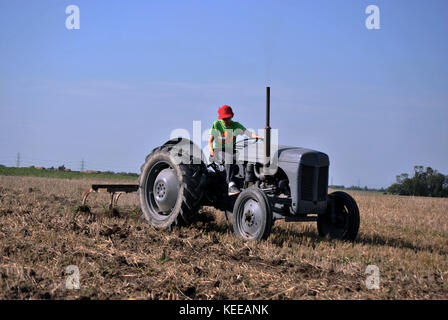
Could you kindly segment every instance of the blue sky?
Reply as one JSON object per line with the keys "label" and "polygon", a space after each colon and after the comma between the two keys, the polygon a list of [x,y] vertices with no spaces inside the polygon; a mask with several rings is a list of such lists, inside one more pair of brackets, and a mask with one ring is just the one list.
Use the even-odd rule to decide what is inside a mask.
{"label": "blue sky", "polygon": [[[336,184],[386,187],[394,182],[397,174],[412,171],[414,165],[430,166],[448,175],[448,45],[446,39],[448,32],[448,1],[395,0],[381,1],[345,0],[241,1],[148,1],[74,0],[10,1],[0,0],[0,164],[15,165],[19,151],[22,165],[58,166],[62,164],[79,171],[82,158],[87,169],[138,172],[147,153],[170,138],[172,129],[183,128],[192,131],[193,120],[202,120],[202,131],[207,130],[217,117],[217,109],[224,104],[231,105],[236,114],[234,119],[255,130],[264,126],[265,86],[271,86],[271,127],[279,129],[279,144],[307,147],[324,152],[330,156],[330,182]],[[367,30],[365,8],[371,4],[380,7],[381,30]],[[73,4],[80,8],[80,30],[69,30],[65,27],[66,7]]]}

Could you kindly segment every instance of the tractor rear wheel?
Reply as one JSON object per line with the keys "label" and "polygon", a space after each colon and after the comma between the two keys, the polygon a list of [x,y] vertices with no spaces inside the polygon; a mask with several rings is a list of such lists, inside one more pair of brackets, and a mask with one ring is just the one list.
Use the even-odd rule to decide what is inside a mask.
{"label": "tractor rear wheel", "polygon": [[242,191],[235,202],[232,220],[234,233],[239,237],[246,240],[263,240],[267,239],[271,231],[273,220],[272,208],[268,199],[264,192],[257,188],[252,187]]}
{"label": "tractor rear wheel", "polygon": [[333,201],[335,215],[332,219],[331,212],[331,205],[325,214],[318,215],[317,224],[318,232],[320,236],[324,237],[328,236],[332,239],[349,240],[353,242],[358,233],[360,222],[360,216],[358,207],[355,200],[348,194],[344,192],[338,191],[328,195]]}
{"label": "tractor rear wheel", "polygon": [[170,152],[176,143],[169,143],[153,150],[153,152],[146,157],[146,161],[141,168],[141,173],[139,177],[139,186],[138,195],[140,207],[144,218],[153,226],[160,229],[170,228],[175,225],[186,225],[193,221],[198,212],[203,194],[203,191],[200,186],[200,181],[202,174],[202,164],[188,164],[179,163]]}

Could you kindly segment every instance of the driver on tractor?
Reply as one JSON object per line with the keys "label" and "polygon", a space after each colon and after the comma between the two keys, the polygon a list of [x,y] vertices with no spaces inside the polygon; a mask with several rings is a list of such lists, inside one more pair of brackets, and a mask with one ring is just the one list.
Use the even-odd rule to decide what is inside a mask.
{"label": "driver on tractor", "polygon": [[219,119],[214,122],[211,129],[208,144],[211,160],[213,161],[217,160],[225,163],[226,181],[228,184],[228,192],[229,196],[238,195],[240,191],[235,182],[234,179],[237,168],[235,157],[235,151],[236,137],[239,135],[246,135],[251,138],[262,139],[257,134],[248,130],[240,123],[232,120],[234,114],[231,107],[227,105],[223,105],[218,111]]}

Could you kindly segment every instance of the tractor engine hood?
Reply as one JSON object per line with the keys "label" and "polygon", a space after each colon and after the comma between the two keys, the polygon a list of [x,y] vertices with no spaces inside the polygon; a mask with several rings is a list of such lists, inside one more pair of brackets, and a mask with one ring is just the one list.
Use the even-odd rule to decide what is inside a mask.
{"label": "tractor engine hood", "polygon": [[[311,166],[315,166],[319,167],[324,166],[329,166],[329,158],[325,153],[306,148],[278,145],[271,145],[271,158],[273,161],[278,160],[279,162],[300,163]],[[247,161],[251,163],[264,163],[264,141],[260,141],[254,144],[249,144],[238,150],[237,161]]]}
{"label": "tractor engine hood", "polygon": [[301,163],[306,165],[322,167],[323,166],[329,166],[329,157],[325,153],[309,149],[298,147],[283,146],[279,146],[279,161],[284,162]]}

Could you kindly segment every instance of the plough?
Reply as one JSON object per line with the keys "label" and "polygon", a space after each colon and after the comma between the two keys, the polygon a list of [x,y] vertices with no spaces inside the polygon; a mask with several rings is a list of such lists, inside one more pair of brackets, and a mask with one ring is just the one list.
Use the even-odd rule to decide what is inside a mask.
{"label": "plough", "polygon": [[126,193],[136,192],[140,186],[137,184],[93,184],[88,191],[84,193],[83,197],[82,206],[86,206],[87,197],[88,197],[90,193],[95,192],[107,192],[110,194],[110,198],[109,209],[111,210],[117,203],[121,194]]}

